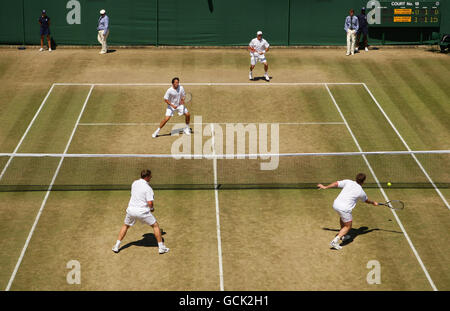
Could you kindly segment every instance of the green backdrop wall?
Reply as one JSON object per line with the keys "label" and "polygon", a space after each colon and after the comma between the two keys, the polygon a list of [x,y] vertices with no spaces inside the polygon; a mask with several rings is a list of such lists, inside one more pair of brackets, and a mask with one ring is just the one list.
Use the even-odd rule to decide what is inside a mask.
{"label": "green backdrop wall", "polygon": [[[43,8],[51,19],[51,35],[57,44],[91,45],[98,44],[96,28],[100,9],[105,8],[110,19],[110,33],[108,44],[114,45],[245,45],[254,37],[257,30],[262,30],[270,45],[345,45],[344,20],[350,8],[354,8],[358,14],[361,7],[366,6],[368,0],[258,0],[257,2],[248,0],[0,0],[1,5],[0,16],[0,44],[38,44],[40,39],[38,19]],[[401,29],[389,32],[385,43],[415,43],[419,40],[418,29]],[[450,0],[440,0],[442,16],[440,33],[450,33]],[[371,30],[371,43],[380,43],[381,37],[380,29]],[[424,38],[428,39],[431,31],[427,31]]]}

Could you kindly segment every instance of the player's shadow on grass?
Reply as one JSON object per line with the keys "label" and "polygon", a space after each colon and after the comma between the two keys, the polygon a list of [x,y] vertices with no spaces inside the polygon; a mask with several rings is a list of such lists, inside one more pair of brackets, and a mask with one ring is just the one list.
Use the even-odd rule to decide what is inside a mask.
{"label": "player's shadow on grass", "polygon": [[[253,81],[257,81],[262,80],[266,81],[264,76],[258,76],[260,77],[255,77],[251,80]],[[272,80],[272,76],[269,76],[269,80]]]}
{"label": "player's shadow on grass", "polygon": [[[350,239],[345,241],[340,244],[340,246],[345,246],[353,242],[356,237],[360,235],[362,235],[373,232],[374,231],[382,231],[402,234],[402,232],[377,228],[370,229],[365,226],[361,227],[357,229],[355,228],[351,228],[348,234],[349,236],[350,234]],[[337,232],[341,231],[339,229],[323,228],[322,229],[324,230]]]}
{"label": "player's shadow on grass", "polygon": [[[158,134],[158,136],[156,137],[171,136],[184,135],[183,130],[185,129],[183,128],[178,128],[180,129],[175,129],[171,130],[171,132],[170,133],[162,134]],[[192,134],[194,134],[194,132],[192,128],[190,128],[191,135]]]}
{"label": "player's shadow on grass", "polygon": [[[130,242],[119,249],[119,253],[120,252],[132,246],[147,247],[158,247],[158,243],[154,234],[152,233],[146,233],[142,235],[143,239],[131,242]],[[165,235],[167,233],[162,230],[161,228],[161,235]],[[164,242],[164,237],[163,240]]]}

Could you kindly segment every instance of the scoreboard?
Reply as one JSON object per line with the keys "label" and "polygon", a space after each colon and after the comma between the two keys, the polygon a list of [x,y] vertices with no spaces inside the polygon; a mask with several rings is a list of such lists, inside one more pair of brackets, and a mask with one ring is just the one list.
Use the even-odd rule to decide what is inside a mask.
{"label": "scoreboard", "polygon": [[372,9],[368,8],[368,18],[369,26],[374,27],[440,27],[441,18],[440,5],[440,1],[372,1],[373,5]]}

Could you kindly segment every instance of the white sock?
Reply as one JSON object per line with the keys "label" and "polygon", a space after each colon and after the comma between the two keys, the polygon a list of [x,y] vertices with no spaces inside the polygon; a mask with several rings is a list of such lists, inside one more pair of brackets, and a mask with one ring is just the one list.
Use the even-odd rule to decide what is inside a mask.
{"label": "white sock", "polygon": [[189,124],[186,124],[186,129],[189,129]]}
{"label": "white sock", "polygon": [[122,241],[118,240],[117,239],[115,247],[118,248],[119,248],[119,247],[121,243],[121,242]]}
{"label": "white sock", "polygon": [[160,248],[164,248],[164,243],[162,242],[158,242],[158,247]]}
{"label": "white sock", "polygon": [[155,132],[159,132],[160,130],[159,126]]}

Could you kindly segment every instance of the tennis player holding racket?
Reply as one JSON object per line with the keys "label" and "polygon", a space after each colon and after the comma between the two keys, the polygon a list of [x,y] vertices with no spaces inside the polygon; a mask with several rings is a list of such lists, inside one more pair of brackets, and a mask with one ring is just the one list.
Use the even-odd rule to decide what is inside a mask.
{"label": "tennis player holding racket", "polygon": [[157,129],[152,135],[153,138],[156,138],[159,134],[161,128],[168,122],[175,112],[178,112],[178,116],[185,115],[186,128],[182,131],[187,135],[191,134],[189,125],[190,121],[190,114],[185,106],[185,100],[186,94],[183,87],[179,83],[179,77],[172,78],[172,86],[165,92],[164,100],[167,105],[165,116],[165,118],[161,121],[160,125]]}
{"label": "tennis player holding racket", "polygon": [[264,63],[264,68],[265,72],[264,77],[266,81],[270,81],[268,73],[268,64],[266,59],[265,54],[269,49],[269,44],[266,40],[262,38],[262,31],[257,31],[257,37],[251,40],[249,44],[248,50],[250,53],[251,59],[251,63],[249,75],[249,79],[253,81],[253,76],[252,72],[258,62]]}
{"label": "tennis player holding racket", "polygon": [[340,225],[341,229],[334,239],[330,243],[330,247],[338,250],[342,248],[339,244],[339,240],[345,241],[351,238],[347,233],[349,232],[352,227],[352,211],[358,200],[370,204],[377,206],[379,203],[369,200],[366,194],[362,188],[362,186],[366,178],[365,173],[358,173],[354,181],[348,179],[334,182],[326,186],[319,184],[318,185],[319,190],[338,187],[343,189],[333,203],[333,209],[340,215]]}

